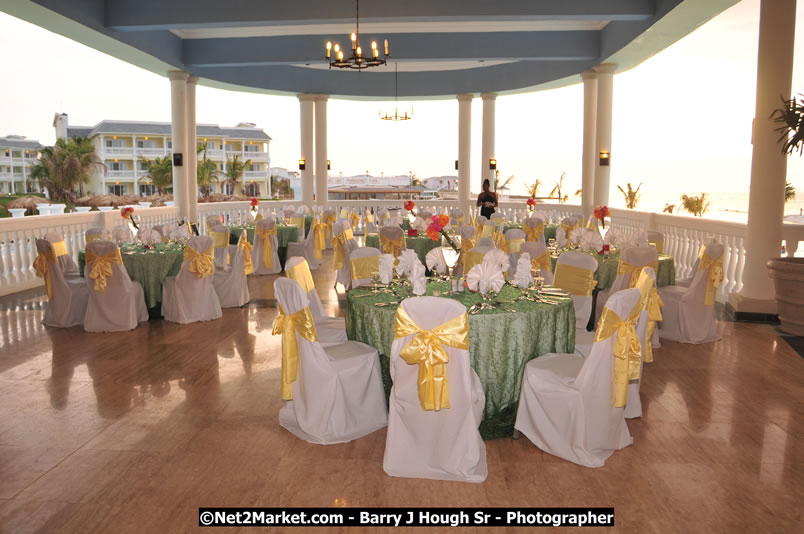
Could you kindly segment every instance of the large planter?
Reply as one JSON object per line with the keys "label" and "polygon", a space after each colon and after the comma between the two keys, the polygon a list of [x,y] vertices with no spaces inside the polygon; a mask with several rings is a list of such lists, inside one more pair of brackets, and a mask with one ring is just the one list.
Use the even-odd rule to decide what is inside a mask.
{"label": "large planter", "polygon": [[780,328],[782,332],[799,336],[804,336],[804,258],[797,258],[784,257],[769,260],[767,264],[770,271],[770,276],[774,279],[780,322]]}

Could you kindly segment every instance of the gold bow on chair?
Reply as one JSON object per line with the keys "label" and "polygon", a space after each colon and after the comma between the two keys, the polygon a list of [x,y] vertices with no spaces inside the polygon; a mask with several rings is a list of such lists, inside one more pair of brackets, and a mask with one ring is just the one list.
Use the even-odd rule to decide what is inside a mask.
{"label": "gold bow on chair", "polygon": [[701,259],[699,267],[699,271],[709,270],[707,280],[707,284],[704,302],[706,306],[713,306],[717,289],[724,277],[722,260],[722,256],[717,259],[713,259],[705,250],[701,255]]}
{"label": "gold bow on chair", "polygon": [[[461,265],[465,265],[465,256],[471,249],[475,247],[474,243],[471,239],[465,238],[467,239],[462,239],[461,244],[460,257],[459,255],[458,264]],[[464,269],[464,275],[467,273]]]}
{"label": "gold bow on chair", "polygon": [[330,240],[333,236],[333,226],[337,219],[337,214],[333,213],[329,215],[323,214],[323,221],[326,226],[326,238]]}
{"label": "gold bow on chair", "polygon": [[379,255],[377,255],[354,259],[350,259],[351,269],[351,278],[355,280],[363,280],[370,279],[375,275],[379,274]]}
{"label": "gold bow on chair", "polygon": [[264,228],[256,227],[255,230],[256,237],[262,240],[262,262],[264,266],[269,269],[273,267],[273,249],[271,237],[277,235],[277,230],[275,226],[272,228]]}
{"label": "gold bow on chair", "polygon": [[531,259],[531,268],[534,269],[552,273],[552,263],[550,253],[551,252],[547,251],[540,256]]}
{"label": "gold bow on chair", "polygon": [[572,243],[572,240],[570,238],[571,231],[577,228],[578,225],[573,225],[562,223],[561,222],[560,227],[564,230],[566,239],[568,243]]}
{"label": "gold bow on chair", "polygon": [[641,366],[641,346],[635,330],[635,324],[640,312],[641,302],[638,302],[635,308],[624,322],[619,315],[610,308],[604,308],[595,337],[595,342],[606,340],[617,332],[617,337],[613,344],[614,364],[614,372],[612,376],[612,383],[614,402],[614,407],[624,407],[627,401],[628,383],[631,380],[639,379]]}
{"label": "gold bow on chair", "polygon": [[314,234],[314,244],[315,254],[317,259],[321,259],[322,255],[322,252],[326,247],[325,235],[327,227],[327,223],[312,223],[311,230]]}
{"label": "gold bow on chair", "polygon": [[206,250],[202,254],[187,244],[184,251],[184,261],[190,261],[188,271],[195,274],[197,278],[201,279],[214,273],[214,246],[211,246]]}
{"label": "gold bow on chair", "polygon": [[360,220],[360,216],[356,213],[352,213],[351,218],[351,222],[352,228],[355,228],[358,224]]}
{"label": "gold bow on chair", "polygon": [[334,250],[333,266],[337,270],[344,266],[346,257],[348,256],[347,243],[354,238],[353,233],[351,229],[346,229],[340,234],[334,237],[332,241]]}
{"label": "gold bow on chair", "polygon": [[398,258],[401,252],[405,245],[405,236],[402,236],[396,239],[387,238],[380,234],[380,239],[382,252],[386,254],[390,254],[394,256],[394,258]]}
{"label": "gold bow on chair", "polygon": [[244,258],[244,273],[246,276],[254,272],[253,264],[251,254],[253,247],[242,235],[238,243],[238,250],[242,249]]}
{"label": "gold bow on chair", "polygon": [[527,242],[537,242],[542,241],[542,237],[544,233],[544,223],[540,224],[540,225],[533,227],[526,225],[523,226],[523,230],[525,234]]}
{"label": "gold bow on chair", "polygon": [[65,242],[64,240],[55,242],[51,242],[51,247],[53,251],[54,256],[57,258],[61,256],[64,256],[68,254]]}
{"label": "gold bow on chair", "polygon": [[620,258],[617,271],[617,275],[628,274],[630,273],[630,278],[628,288],[632,288],[636,287],[641,274],[645,267],[651,267],[654,271],[658,271],[658,260],[646,265],[638,266],[632,264],[622,258]]}
{"label": "gold bow on chair", "polygon": [[495,231],[493,235],[493,240],[496,247],[505,252],[507,252],[506,244],[506,240],[502,231]]}
{"label": "gold bow on chair", "polygon": [[122,259],[119,248],[114,250],[104,255],[97,255],[90,250],[86,250],[86,264],[90,266],[90,271],[88,278],[94,281],[94,290],[103,293],[107,285],[107,281],[113,274],[112,264],[118,264],[122,265]]}
{"label": "gold bow on chair", "polygon": [[446,367],[449,357],[443,346],[445,344],[454,348],[468,350],[469,346],[468,314],[464,313],[446,322],[431,330],[423,330],[414,322],[403,306],[398,306],[395,318],[394,338],[399,339],[415,333],[414,338],[401,349],[400,357],[410,365],[419,364],[418,383],[418,395],[422,409],[428,411],[437,411],[450,408]]}
{"label": "gold bow on chair", "polygon": [[556,265],[554,280],[554,285],[576,296],[591,296],[598,282],[594,278],[594,271],[564,263],[560,263]]}
{"label": "gold bow on chair", "polygon": [[50,265],[55,263],[56,260],[51,247],[46,253],[39,253],[34,262],[33,265],[37,276],[44,279],[47,292],[48,298],[52,298],[52,282]]}
{"label": "gold bow on chair", "polygon": [[292,400],[292,383],[296,380],[299,354],[296,333],[312,342],[318,342],[317,335],[310,308],[306,307],[288,316],[280,304],[278,307],[279,313],[275,319],[272,328],[272,335],[282,335],[281,387],[281,400]]}
{"label": "gold bow on chair", "polygon": [[315,287],[309,267],[305,259],[291,268],[286,268],[285,273],[288,278],[293,280],[299,284],[303,288],[305,293],[308,293],[316,288]]}

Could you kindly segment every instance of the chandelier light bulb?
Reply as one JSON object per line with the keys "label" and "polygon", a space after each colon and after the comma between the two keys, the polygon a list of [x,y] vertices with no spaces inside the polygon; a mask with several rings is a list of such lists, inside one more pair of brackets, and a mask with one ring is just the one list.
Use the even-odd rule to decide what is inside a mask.
{"label": "chandelier light bulb", "polygon": [[336,43],[334,47],[334,51],[337,53],[340,52],[340,48],[339,44]]}

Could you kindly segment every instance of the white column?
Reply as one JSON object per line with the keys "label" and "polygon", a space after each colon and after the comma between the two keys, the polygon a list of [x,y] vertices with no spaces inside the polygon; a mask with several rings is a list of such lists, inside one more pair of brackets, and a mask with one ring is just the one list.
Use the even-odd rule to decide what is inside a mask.
{"label": "white column", "polygon": [[779,126],[769,118],[774,109],[781,107],[780,97],[790,98],[791,90],[796,11],[796,0],[762,0],[760,11],[756,103],[756,110],[753,129],[753,146],[745,263],[743,274],[743,287],[739,296],[730,299],[730,303],[738,312],[761,313],[775,313],[774,287],[766,266],[767,260],[780,256],[784,207],[784,189],[786,177],[787,156],[783,155],[778,139],[779,135],[773,130]]}
{"label": "white column", "polygon": [[471,123],[473,94],[462,94],[457,96],[459,108],[458,125],[458,195],[460,207],[464,212],[467,222],[469,221],[468,217],[472,206],[471,199],[471,168],[470,164],[471,146]]}
{"label": "white column", "polygon": [[188,74],[181,71],[169,71],[168,76],[171,83],[171,118],[172,124],[171,133],[173,154],[183,154],[183,166],[173,166],[173,197],[179,212],[179,217],[187,217],[191,222],[188,201],[188,180],[186,146],[187,137],[186,133],[187,121],[186,123],[187,108],[186,99]]}
{"label": "white column", "polygon": [[313,144],[314,122],[314,103],[315,95],[307,94],[299,94],[298,97],[300,104],[300,159],[304,159],[306,163],[304,170],[300,170],[300,175],[302,194],[302,202],[307,206],[313,206],[314,176],[314,161]]}
{"label": "white column", "polygon": [[495,115],[496,99],[497,95],[494,93],[481,93],[481,98],[483,103],[482,120],[482,138],[481,159],[482,157],[480,180],[481,187],[484,180],[489,178],[491,185],[491,189],[494,190],[494,183],[495,171],[489,168],[489,160],[495,157]]}
{"label": "white column", "polygon": [[607,151],[611,157],[612,131],[613,79],[617,65],[613,64],[601,64],[594,69],[598,75],[597,90],[596,146],[595,157],[598,161],[595,167],[594,194],[594,205],[609,205],[610,176],[610,166],[600,165],[599,158],[601,151]]}
{"label": "white column", "polygon": [[187,122],[186,131],[187,134],[185,164],[187,168],[188,197],[189,217],[191,221],[198,221],[197,206],[198,191],[197,182],[197,128],[196,105],[196,88],[199,78],[198,76],[189,76],[187,83],[186,97],[187,113],[186,118]]}
{"label": "white column", "polygon": [[326,206],[328,199],[328,175],[327,162],[328,158],[327,137],[327,109],[328,95],[317,95],[315,99],[314,109],[315,135],[315,203],[321,206]]}
{"label": "white column", "polygon": [[581,73],[584,89],[583,112],[583,137],[582,160],[582,208],[584,219],[587,220],[592,217],[595,204],[594,194],[595,172],[597,163],[596,144],[596,124],[597,102],[597,73],[591,70]]}

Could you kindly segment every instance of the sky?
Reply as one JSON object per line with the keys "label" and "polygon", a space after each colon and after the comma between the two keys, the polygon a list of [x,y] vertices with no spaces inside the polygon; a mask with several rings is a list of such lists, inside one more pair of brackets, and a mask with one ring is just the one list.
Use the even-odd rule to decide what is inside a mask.
{"label": "sky", "polygon": [[[744,0],[673,45],[629,71],[615,75],[611,180],[613,206],[617,185],[645,183],[642,190],[647,194],[749,191],[751,155],[750,133],[755,104],[759,0]],[[169,80],[0,12],[0,49],[3,53],[4,81],[0,85],[0,135],[17,134],[51,145],[55,139],[52,121],[55,111],[68,113],[72,125],[93,125],[104,119],[170,122]],[[415,119],[403,122],[380,121],[377,112],[393,111],[393,102],[360,102],[331,99],[328,106],[328,151],[333,173],[386,175],[414,173],[420,177],[456,174],[458,105],[456,100],[400,103],[400,111],[413,106]],[[502,178],[514,175],[513,193],[523,193],[525,185],[539,178],[545,195],[564,171],[567,191],[580,189],[583,95],[580,83],[564,88],[498,98],[496,106],[496,157]],[[253,121],[273,138],[270,148],[272,165],[295,169],[299,155],[299,106],[297,98],[228,91],[199,86],[197,92],[197,122],[224,126]],[[798,9],[792,92],[804,94],[804,9]],[[482,105],[478,97],[473,104],[472,166],[473,189],[479,175]],[[788,159],[788,179],[804,194],[804,158],[796,155]]]}

